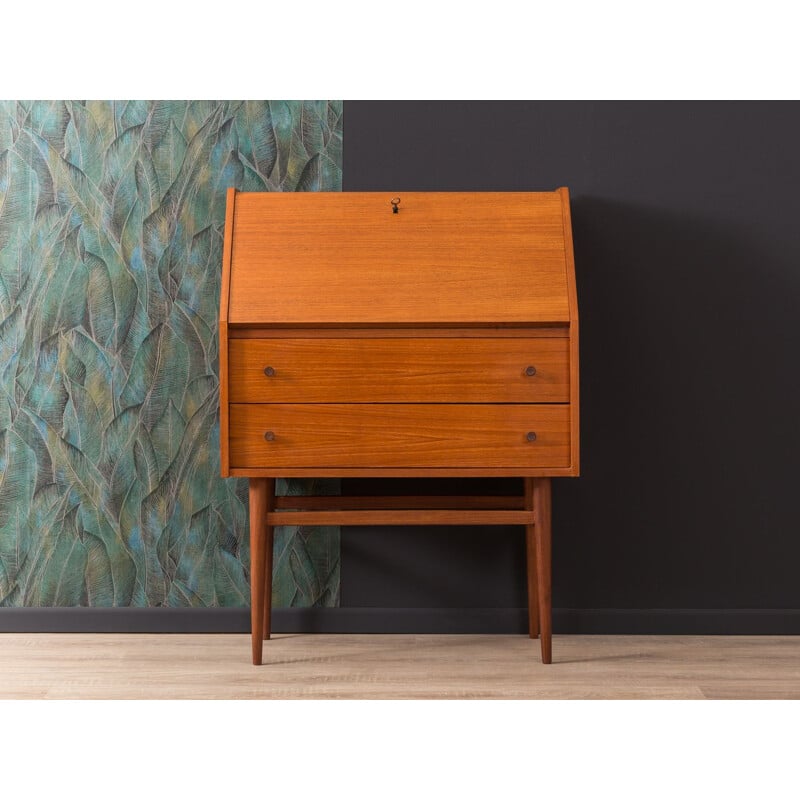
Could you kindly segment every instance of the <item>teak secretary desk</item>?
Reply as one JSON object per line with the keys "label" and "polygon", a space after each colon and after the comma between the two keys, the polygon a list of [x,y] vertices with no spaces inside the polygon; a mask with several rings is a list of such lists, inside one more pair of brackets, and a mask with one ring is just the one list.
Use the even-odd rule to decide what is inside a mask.
{"label": "teak secretary desk", "polygon": [[[541,637],[542,662],[551,663],[551,478],[579,473],[578,320],[568,190],[551,192],[523,193],[244,193],[228,191],[220,311],[220,429],[222,475],[249,478],[253,664],[262,663],[262,640],[270,637],[273,528],[280,525],[411,525],[525,525],[530,637]],[[516,476],[524,479],[524,493],[517,497],[275,497],[275,477],[417,477]]]}

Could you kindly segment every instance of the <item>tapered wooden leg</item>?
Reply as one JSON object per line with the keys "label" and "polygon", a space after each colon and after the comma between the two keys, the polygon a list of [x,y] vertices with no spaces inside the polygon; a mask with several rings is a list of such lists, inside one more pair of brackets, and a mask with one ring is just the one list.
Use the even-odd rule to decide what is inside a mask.
{"label": "tapered wooden leg", "polygon": [[[270,639],[271,631],[272,588],[273,568],[274,530],[273,526],[265,525],[265,550],[266,554],[264,584],[264,607],[263,640]],[[274,505],[275,479],[269,478],[267,482],[267,512],[273,511]]]}
{"label": "tapered wooden leg", "polygon": [[261,478],[250,478],[249,483],[250,542],[251,558],[251,622],[252,660],[254,665],[262,665],[262,657],[264,610],[266,554],[266,516],[268,504],[268,480]]}
{"label": "tapered wooden leg", "polygon": [[546,664],[552,663],[551,557],[551,478],[534,478],[533,484],[534,536],[535,542],[540,630],[542,662]]}
{"label": "tapered wooden leg", "polygon": [[[535,536],[535,525],[526,525],[526,559],[527,587],[529,618],[529,638],[536,639],[539,635],[539,616],[536,561]],[[533,478],[524,478],[524,494],[525,510],[533,510]]]}

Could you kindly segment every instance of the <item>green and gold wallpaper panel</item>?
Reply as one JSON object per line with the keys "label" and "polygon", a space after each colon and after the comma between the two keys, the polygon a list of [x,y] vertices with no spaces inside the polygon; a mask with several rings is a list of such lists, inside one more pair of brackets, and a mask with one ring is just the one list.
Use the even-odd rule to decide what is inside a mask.
{"label": "green and gold wallpaper panel", "polygon": [[[226,189],[285,191],[341,190],[342,102],[245,101],[4,101],[0,103],[0,606],[241,606],[249,604],[249,557],[246,482],[219,478],[217,318]],[[338,605],[339,545],[337,529],[282,528],[275,538],[275,605]],[[280,483],[279,492],[303,492],[308,485]],[[336,491],[328,482],[314,491]]]}

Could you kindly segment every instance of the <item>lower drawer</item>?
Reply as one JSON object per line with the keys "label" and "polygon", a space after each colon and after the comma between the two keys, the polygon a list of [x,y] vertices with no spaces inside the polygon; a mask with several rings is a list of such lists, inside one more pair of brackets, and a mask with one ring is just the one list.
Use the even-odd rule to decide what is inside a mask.
{"label": "lower drawer", "polygon": [[500,404],[231,404],[229,410],[231,468],[310,467],[569,467],[569,404]]}

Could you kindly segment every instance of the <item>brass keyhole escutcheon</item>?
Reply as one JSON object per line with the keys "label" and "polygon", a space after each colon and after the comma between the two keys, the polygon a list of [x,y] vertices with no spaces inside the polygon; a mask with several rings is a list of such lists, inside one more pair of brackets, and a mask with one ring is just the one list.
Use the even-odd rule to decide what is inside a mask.
{"label": "brass keyhole escutcheon", "polygon": [[393,213],[397,214],[399,210],[398,206],[401,201],[401,197],[395,197],[390,200],[393,209]]}

